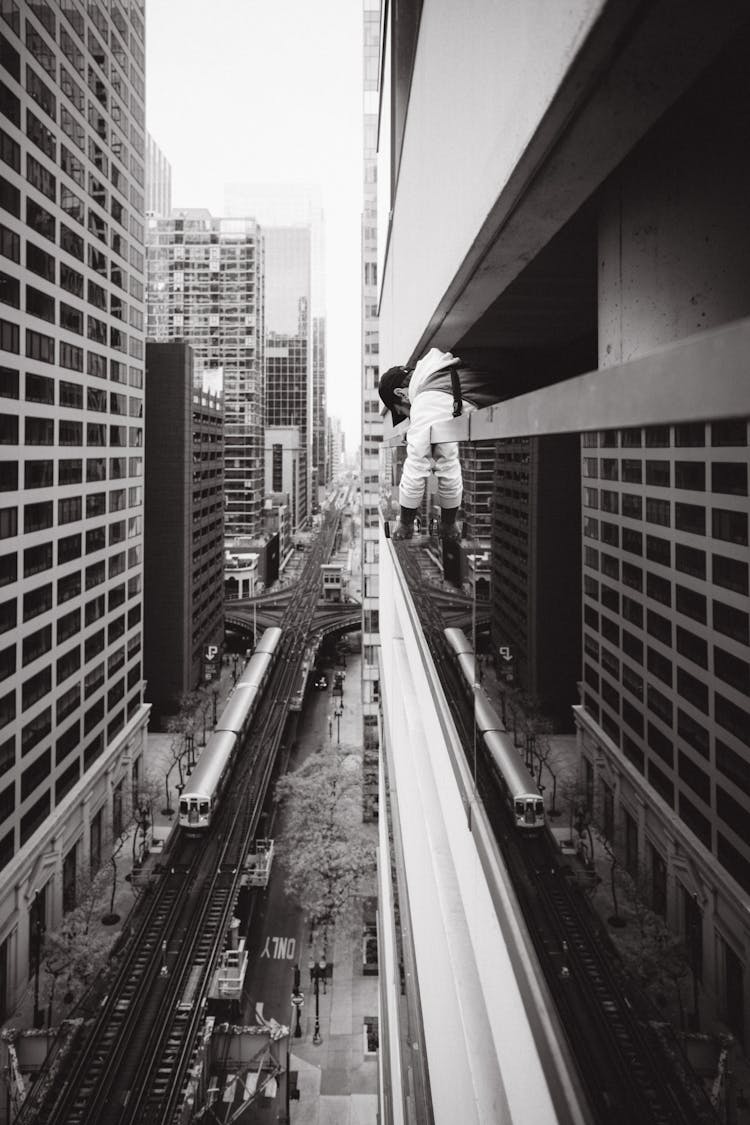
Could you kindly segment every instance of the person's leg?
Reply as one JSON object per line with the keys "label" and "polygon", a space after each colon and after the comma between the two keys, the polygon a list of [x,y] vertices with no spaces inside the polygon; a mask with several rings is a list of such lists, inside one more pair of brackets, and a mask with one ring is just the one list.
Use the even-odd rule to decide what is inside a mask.
{"label": "person's leg", "polygon": [[460,532],[456,520],[462,497],[462,474],[457,443],[439,443],[434,446],[435,466],[435,473],[438,483],[438,500],[441,510],[439,535],[444,538],[460,539]]}
{"label": "person's leg", "polygon": [[400,515],[398,520],[391,532],[391,539],[398,541],[412,538],[414,533],[414,522],[416,515],[417,509],[400,506]]}
{"label": "person's leg", "polygon": [[461,531],[457,523],[458,506],[450,508],[446,507],[441,507],[441,516],[439,530],[439,537],[446,539],[453,539],[460,542],[461,536]]}

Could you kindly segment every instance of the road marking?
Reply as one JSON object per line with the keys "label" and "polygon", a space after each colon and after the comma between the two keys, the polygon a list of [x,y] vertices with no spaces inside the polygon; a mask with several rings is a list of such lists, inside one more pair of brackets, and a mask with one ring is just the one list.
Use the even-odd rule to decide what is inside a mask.
{"label": "road marking", "polygon": [[261,958],[294,960],[296,953],[296,937],[284,937],[270,936],[266,938],[263,950],[261,953]]}

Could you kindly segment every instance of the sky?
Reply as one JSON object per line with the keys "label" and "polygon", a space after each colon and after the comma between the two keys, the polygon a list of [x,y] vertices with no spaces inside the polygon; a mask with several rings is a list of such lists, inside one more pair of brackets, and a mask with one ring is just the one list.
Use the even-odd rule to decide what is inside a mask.
{"label": "sky", "polygon": [[174,207],[205,207],[217,218],[224,213],[224,184],[319,183],[326,220],[327,413],[341,418],[349,451],[358,447],[360,438],[360,223],[362,192],[362,12],[358,0],[146,0],[146,126],[172,168],[172,202]]}

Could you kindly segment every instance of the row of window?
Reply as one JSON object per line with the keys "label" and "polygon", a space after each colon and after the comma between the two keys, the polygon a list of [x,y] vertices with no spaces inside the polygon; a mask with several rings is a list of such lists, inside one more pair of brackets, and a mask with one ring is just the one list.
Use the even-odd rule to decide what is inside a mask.
{"label": "row of window", "polygon": [[[87,518],[103,516],[107,511],[106,493],[102,492],[86,497],[69,497],[57,500],[57,524],[66,524],[83,518],[84,506]],[[55,503],[51,500],[23,505],[23,533],[26,534],[55,527]],[[19,509],[14,507],[0,509],[0,539],[14,537],[19,534],[18,515]],[[124,529],[127,524],[127,539],[142,534],[142,515],[134,515],[118,523],[109,525],[110,536],[113,536],[118,528]],[[110,512],[119,509],[110,508]]]}
{"label": "row of window", "polygon": [[[58,362],[60,367],[79,372],[84,372],[84,348],[65,341],[56,341],[54,337],[27,328],[25,332],[25,356],[43,363],[54,364]],[[86,316],[86,336],[97,344],[110,347],[121,352],[127,352],[131,357],[142,360],[144,355],[144,344],[141,338],[128,335],[112,324],[108,326],[97,318]],[[2,350],[19,355],[21,347],[21,334],[19,325],[3,320],[0,324]],[[31,302],[37,308],[33,315],[54,323],[54,299],[27,285],[27,296],[31,292]],[[106,363],[104,357],[99,356],[98,361],[90,359],[88,373],[105,377]],[[82,332],[83,321],[81,312],[61,301],[61,319],[75,317],[80,319]],[[51,310],[49,318],[43,310]],[[60,348],[56,355],[56,343]],[[61,327],[71,328],[61,323]]]}
{"label": "row of window", "polygon": [[[139,427],[80,421],[65,419],[58,420],[28,416],[22,420],[16,415],[0,414],[0,444],[32,446],[79,446],[121,448],[140,448],[143,444],[143,428]],[[5,490],[18,488],[18,463],[3,462],[0,488]],[[23,442],[19,441],[19,421],[23,421]],[[12,477],[17,479],[14,485]]]}
{"label": "row of window", "polygon": [[[96,343],[108,345],[108,327],[105,322],[62,300],[58,303],[53,296],[26,282],[24,288],[24,311],[48,323],[55,324],[72,333],[86,337]],[[143,316],[140,310],[126,304],[118,294],[107,295],[106,290],[89,280],[87,295],[89,303],[120,320],[128,319],[131,326],[138,330],[143,329]],[[0,302],[21,310],[22,284],[16,276],[0,270]],[[5,227],[0,226],[0,252],[20,263],[20,239]],[[83,298],[83,276],[75,271],[61,267],[61,275],[65,273],[65,288]],[[42,266],[54,275],[54,266],[38,260],[40,255],[34,254],[32,258],[36,267]],[[83,370],[82,362],[78,366],[68,362],[62,365]],[[109,325],[109,340],[114,339],[110,331],[117,326]],[[31,272],[40,272],[38,267]]]}
{"label": "row of window", "polygon": [[648,497],[644,498],[637,494],[621,493],[611,490],[583,487],[583,506],[587,509],[622,515],[633,520],[644,520],[648,523],[675,528],[695,535],[706,536],[707,518],[710,514],[711,534],[713,538],[743,545],[748,545],[748,516],[746,512],[715,507],[707,510],[704,506]]}
{"label": "row of window", "polygon": [[[704,550],[678,543],[674,545],[674,558],[671,542],[660,537],[646,534],[645,539],[645,558],[669,569],[673,569],[700,579],[711,581],[716,585],[747,595],[750,590],[748,562],[715,553],[710,555]],[[584,565],[615,579],[620,579],[620,560],[607,552],[585,543],[584,548]],[[644,537],[641,532],[623,527],[621,545],[623,551],[640,556],[644,556]],[[627,573],[633,574],[629,563],[622,563]],[[711,560],[711,574],[709,579],[707,560]]]}
{"label": "row of window", "polygon": [[[645,460],[645,473],[642,460],[584,457],[582,465],[584,478],[640,484],[644,483],[649,486],[671,488],[673,483],[676,489],[696,491],[706,491],[707,468],[710,469],[710,491],[717,493],[744,496],[748,495],[748,466],[746,462],[711,461],[708,467],[704,461],[689,461]],[[674,471],[674,483],[672,477]]]}
{"label": "row of window", "polygon": [[728,447],[743,447],[748,445],[748,424],[746,419],[727,419],[708,423],[700,422],[671,425],[657,425],[616,430],[586,432],[582,436],[583,448],[668,448],[673,446],[677,448]]}
{"label": "row of window", "polygon": [[[48,625],[24,638],[21,647],[21,665],[18,664],[18,647],[16,643],[7,646],[0,651],[0,681],[14,675],[19,668],[25,668],[39,660],[53,648],[52,627]],[[39,670],[21,684],[22,708],[25,712],[52,690],[52,664]],[[127,627],[124,614],[109,621],[106,644],[110,645],[139,623],[141,618],[141,607],[140,603],[131,608],[127,616]],[[56,661],[57,681],[58,685],[80,666],[80,646],[76,649],[70,649]],[[103,628],[82,640],[86,664],[105,647],[105,632]],[[124,662],[124,646],[109,658],[109,673],[110,678]],[[98,603],[104,601],[103,597],[88,604],[87,609],[92,608],[92,613],[99,608]],[[135,651],[140,651],[140,632],[134,638]],[[80,610],[66,616],[72,618],[78,616],[80,630]],[[62,633],[65,640],[72,634],[68,627]],[[61,643],[61,631],[58,625],[57,646]],[[71,697],[72,688],[66,695],[66,708]],[[58,706],[58,722],[61,710]],[[92,616],[92,623],[98,618]]]}

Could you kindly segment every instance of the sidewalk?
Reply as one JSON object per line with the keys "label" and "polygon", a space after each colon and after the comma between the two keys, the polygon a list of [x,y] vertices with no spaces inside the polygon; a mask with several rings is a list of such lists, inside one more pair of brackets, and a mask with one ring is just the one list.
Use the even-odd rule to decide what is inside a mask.
{"label": "sidewalk", "polygon": [[[302,974],[307,1001],[302,1021],[304,1040],[292,1040],[291,1068],[298,1071],[299,1101],[291,1104],[291,1125],[376,1125],[378,1118],[378,1068],[376,1051],[368,1051],[365,1021],[378,1018],[378,975],[363,975],[361,934],[355,925],[354,931],[336,933],[333,957],[335,977],[327,992],[319,994],[319,1010],[322,1041],[318,1046],[312,1043],[315,1018],[313,994],[303,965]],[[341,745],[359,748],[362,743],[360,653],[347,653],[339,735]],[[337,732],[335,723],[329,741],[336,746]],[[330,709],[333,700],[329,688],[328,703]]]}

